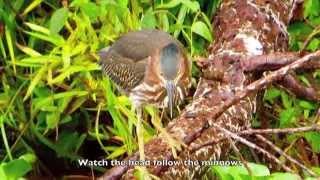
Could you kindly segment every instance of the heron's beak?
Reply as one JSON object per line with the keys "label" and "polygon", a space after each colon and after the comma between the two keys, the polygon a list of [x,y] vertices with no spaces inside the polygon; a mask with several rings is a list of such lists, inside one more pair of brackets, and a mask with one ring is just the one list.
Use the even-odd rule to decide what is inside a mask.
{"label": "heron's beak", "polygon": [[168,99],[168,107],[170,111],[170,117],[172,120],[173,114],[174,99],[176,87],[174,81],[172,80],[168,80],[165,85],[167,93]]}

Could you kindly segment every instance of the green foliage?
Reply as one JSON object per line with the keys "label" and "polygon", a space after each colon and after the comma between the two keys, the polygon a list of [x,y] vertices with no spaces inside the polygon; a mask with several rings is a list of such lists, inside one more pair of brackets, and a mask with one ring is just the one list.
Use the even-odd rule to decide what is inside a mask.
{"label": "green foliage", "polygon": [[307,0],[305,1],[304,2],[304,10],[303,14],[306,21],[302,21],[294,22],[293,24],[289,26],[288,31],[290,34],[290,46],[293,50],[297,51],[303,49],[305,49],[309,51],[316,51],[320,46],[319,40],[320,26],[320,1],[318,0]]}
{"label": "green foliage", "polygon": [[7,163],[1,163],[0,166],[0,179],[7,180],[14,180],[22,177],[28,172],[32,170],[32,163],[36,162],[35,161],[35,155],[33,154],[26,154],[21,156],[17,159],[15,159]]}
{"label": "green foliage", "polygon": [[[274,111],[278,113],[279,120],[271,123],[273,128],[294,127],[312,125],[315,123],[319,123],[317,119],[316,113],[319,108],[319,102],[313,102],[301,99],[298,99],[289,94],[282,89],[273,87],[266,90],[263,100],[273,107]],[[295,51],[304,50],[313,52],[320,49],[320,38],[319,34],[320,16],[319,12],[320,4],[320,0],[306,0],[304,3],[304,10],[303,15],[306,20],[294,22],[288,27],[288,31],[290,34],[290,48]],[[319,153],[319,149],[318,145],[319,139],[319,132],[307,132],[305,133],[300,133],[293,136],[287,136],[288,142],[294,142],[300,138],[304,138],[308,142],[314,153]],[[298,75],[299,81],[306,86],[310,86],[312,81],[314,85],[320,82],[318,74],[318,70],[316,70],[311,77],[309,73],[302,73]],[[290,152],[295,153],[292,149]]]}
{"label": "green foliage", "polygon": [[269,102],[272,103],[273,103],[275,99],[279,97],[281,95],[281,91],[278,89],[271,87],[273,88],[269,88],[265,93],[264,96],[264,100]]}
{"label": "green foliage", "polygon": [[191,28],[192,32],[193,32],[201,36],[210,42],[212,41],[212,34],[209,29],[206,25],[206,24],[201,21],[198,21],[193,24],[192,24]]}
{"label": "green foliage", "polygon": [[312,148],[313,152],[318,153],[320,153],[320,143],[319,145],[320,137],[320,133],[318,132],[308,132],[304,134],[304,136],[310,144]]}
{"label": "green foliage", "polygon": [[320,1],[318,0],[306,0],[304,3],[304,16],[305,18],[310,17],[316,17],[320,15],[320,10],[319,12],[320,6]]}
{"label": "green foliage", "polygon": [[[205,53],[205,46],[213,40],[210,20],[207,16],[213,13],[218,1],[210,2],[210,8],[203,12],[205,1],[186,0],[170,1],[157,0],[152,2],[135,0],[129,1],[123,1],[101,0],[97,1],[83,0],[61,1],[45,0],[24,1],[20,0],[0,0],[0,66],[4,68],[4,73],[0,72],[0,113],[1,137],[4,147],[0,147],[0,156],[1,162],[0,179],[14,179],[24,176],[32,169],[43,169],[41,162],[47,159],[40,156],[36,158],[40,161],[27,161],[18,157],[24,153],[42,154],[43,149],[52,154],[55,161],[62,159],[64,164],[71,164],[75,160],[95,154],[100,157],[104,156],[109,159],[115,159],[134,152],[137,148],[135,127],[137,120],[135,113],[132,109],[129,99],[119,93],[109,79],[102,74],[99,66],[97,53],[100,49],[113,43],[120,35],[129,31],[147,28],[157,28],[169,32],[181,40],[192,55]],[[147,141],[156,133],[152,126],[146,121],[143,125],[145,140]],[[88,154],[82,153],[89,150],[85,143],[96,142],[98,147],[90,147],[92,152]],[[160,115],[150,106],[145,114],[153,116]],[[14,167],[16,174],[11,174]],[[101,149],[103,153],[95,153]]]}
{"label": "green foliage", "polygon": [[[282,107],[276,106],[275,111],[279,113],[279,121],[276,126],[283,127],[293,127],[298,125],[298,118],[299,120],[301,116],[302,117],[307,120],[311,118],[316,111],[319,106],[319,104],[317,103],[295,98],[289,95],[288,94],[288,93],[283,90],[278,89],[274,87],[271,87],[265,91],[264,97],[264,101],[265,101],[271,104],[276,105],[277,102],[281,103]],[[314,122],[309,122],[312,123]]]}
{"label": "green foliage", "polygon": [[[264,94],[264,100],[266,105],[271,107],[272,111],[270,112],[277,114],[275,119],[273,121],[269,121],[270,127],[268,128],[284,128],[291,127],[310,126],[315,124],[319,124],[319,118],[317,115],[317,111],[319,110],[320,106],[319,102],[313,102],[302,99],[298,99],[283,89],[274,86],[267,89]],[[293,22],[288,28],[288,31],[290,35],[290,49],[296,51],[306,51],[313,52],[320,49],[320,38],[319,34],[320,16],[320,0],[306,0],[304,3],[304,10],[303,14],[305,19],[300,21]],[[290,148],[287,149],[287,153],[295,157],[300,152],[296,150],[296,142],[299,140],[305,140],[305,145],[311,147],[313,153],[319,153],[319,132],[305,132],[285,136],[275,135],[274,140],[278,146],[284,149],[288,147],[288,143],[292,143]],[[307,87],[312,85],[317,88],[320,81],[319,75],[318,77],[319,70],[315,70],[314,72],[299,73],[298,76],[300,83]],[[282,178],[294,179],[294,177],[290,178],[290,175],[278,174],[271,179],[284,179]],[[270,115],[266,118],[273,119]],[[314,179],[309,177],[306,179]],[[314,168],[315,173],[317,168]]]}
{"label": "green foliage", "polygon": [[50,20],[50,24],[49,26],[50,32],[51,34],[55,34],[59,32],[62,29],[68,18],[68,9],[64,8],[59,8],[61,9],[56,10],[53,14]]}
{"label": "green foliage", "polygon": [[213,166],[211,169],[212,172],[218,176],[220,180],[249,180],[253,179],[262,180],[278,180],[282,179],[299,180],[300,178],[298,175],[289,173],[282,173],[278,172],[270,174],[269,168],[265,166],[260,164],[248,163],[248,166],[251,172],[251,175],[248,171],[244,165],[240,166]]}

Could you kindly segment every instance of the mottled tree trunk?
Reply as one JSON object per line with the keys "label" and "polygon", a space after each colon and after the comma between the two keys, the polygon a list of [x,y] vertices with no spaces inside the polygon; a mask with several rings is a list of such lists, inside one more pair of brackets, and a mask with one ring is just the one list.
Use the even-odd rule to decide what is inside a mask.
{"label": "mottled tree trunk", "polygon": [[[215,35],[216,39],[210,48],[210,52],[209,61],[203,63],[202,69],[205,78],[201,79],[198,88],[194,97],[200,100],[197,104],[194,103],[191,107],[187,107],[187,111],[192,109],[198,111],[205,110],[209,112],[225,99],[233,96],[235,92],[240,90],[255,79],[251,73],[246,73],[244,67],[247,59],[253,56],[271,53],[277,51],[287,51],[288,34],[286,30],[286,26],[291,5],[287,1],[267,0],[225,0],[221,5],[220,9],[215,18],[213,27],[215,31]],[[223,137],[227,136],[222,132],[213,127],[203,130],[199,138],[195,139],[189,146],[189,149],[197,149],[205,144],[209,144],[213,139],[218,142],[213,145],[207,146],[193,152],[186,150],[181,155],[182,159],[203,160],[216,160],[228,153],[229,145],[228,140]],[[209,124],[214,123],[233,132],[249,128],[256,105],[256,99],[254,94],[241,101],[227,110],[217,119],[211,119],[208,112],[205,118]],[[164,173],[165,179],[175,179],[177,176],[183,179],[192,179],[201,176],[205,167],[202,166],[198,168],[190,166],[172,166]],[[218,140],[224,138],[223,142]]]}
{"label": "mottled tree trunk", "polygon": [[[247,62],[250,57],[276,52],[287,51],[288,35],[286,26],[291,18],[291,11],[293,2],[288,0],[224,0],[214,20],[213,27],[215,34],[215,41],[210,47],[210,55],[207,61],[199,62],[199,66],[202,68],[203,76],[200,80],[192,103],[186,107],[179,117],[169,123],[167,130],[176,138],[181,140],[189,146],[179,153],[179,160],[218,160],[229,151],[230,147],[229,141],[225,137],[226,135],[212,126],[213,124],[218,125],[230,131],[235,132],[250,128],[253,113],[255,112],[256,100],[254,93],[229,108],[221,114],[221,103],[235,96],[235,92],[240,91],[247,85],[256,79],[251,72],[246,70],[251,64]],[[150,172],[165,179],[196,179],[201,176],[205,167],[203,166],[187,166],[181,165],[168,167],[162,166],[152,166],[148,167]],[[146,160],[173,160],[171,150],[163,137],[157,137],[145,145]],[[102,177],[106,179],[128,178],[132,177],[133,167],[125,166],[112,168]],[[135,155],[127,159],[137,160],[139,156]]]}

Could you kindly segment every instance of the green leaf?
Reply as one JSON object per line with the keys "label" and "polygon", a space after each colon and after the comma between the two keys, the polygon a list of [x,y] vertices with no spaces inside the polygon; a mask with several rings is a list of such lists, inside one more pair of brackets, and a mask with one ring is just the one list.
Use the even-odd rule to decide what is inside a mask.
{"label": "green leaf", "polygon": [[70,115],[66,115],[60,120],[59,124],[64,124],[68,123],[72,121],[72,117]]}
{"label": "green leaf", "polygon": [[111,154],[107,156],[107,159],[114,159],[126,153],[127,149],[125,146],[120,146],[122,147],[117,147]]}
{"label": "green leaf", "polygon": [[305,0],[304,3],[304,16],[305,18],[309,16],[319,16],[320,12],[319,10],[320,8],[320,1],[318,0]]}
{"label": "green leaf", "polygon": [[58,156],[59,157],[67,157],[73,159],[73,158],[75,155],[77,148],[82,144],[84,139],[82,135],[81,137],[78,132],[77,132],[64,131],[59,134],[59,138],[55,145]]}
{"label": "green leaf", "polygon": [[291,108],[284,110],[280,113],[279,117],[280,121],[280,127],[285,127],[295,122],[295,110],[294,108]]}
{"label": "green leaf", "polygon": [[15,62],[16,65],[24,67],[42,67],[46,64],[51,63],[55,63],[60,61],[60,57],[56,56],[48,56],[44,55],[46,56],[41,56],[31,57],[25,58]]}
{"label": "green leaf", "polygon": [[16,159],[7,163],[2,163],[0,166],[0,177],[6,177],[2,179],[14,180],[22,177],[28,172],[33,169],[30,163],[23,159]]}
{"label": "green leaf", "polygon": [[72,101],[70,106],[69,107],[67,112],[65,113],[70,114],[75,111],[79,108],[81,107],[81,105],[88,99],[85,97],[78,97],[76,100]]}
{"label": "green leaf", "polygon": [[317,78],[320,79],[320,70],[316,70],[313,75],[313,78]]}
{"label": "green leaf", "polygon": [[89,2],[89,0],[73,0],[70,5],[70,7],[80,7],[84,4]]}
{"label": "green leaf", "polygon": [[305,23],[301,22],[295,22],[291,24],[288,28],[288,32],[290,33],[291,37],[298,38],[304,40],[313,30],[313,28],[309,25]]}
{"label": "green leaf", "polygon": [[13,8],[17,11],[19,11],[22,6],[23,6],[24,2],[24,0],[15,0],[12,6],[13,6]]}
{"label": "green leaf", "polygon": [[299,180],[301,179],[298,175],[290,173],[273,173],[269,176],[271,177],[268,177],[268,180],[279,180],[283,179],[292,180]]}
{"label": "green leaf", "polygon": [[172,0],[167,3],[163,4],[157,6],[157,8],[162,9],[168,9],[173,8],[177,6],[181,3],[181,0]]}
{"label": "green leaf", "polygon": [[64,43],[65,42],[62,36],[60,36],[57,34],[48,35],[39,33],[29,32],[24,32],[28,34],[29,34],[29,35],[37,38],[51,43],[57,46],[62,46]]}
{"label": "green leaf", "polygon": [[77,72],[85,72],[89,71],[98,70],[101,68],[96,64],[89,64],[91,65],[84,66],[80,66],[76,65],[70,66],[69,67],[64,69],[61,74],[54,78],[51,82],[51,84],[61,83],[68,77],[72,74],[76,73]]}
{"label": "green leaf", "polygon": [[[265,176],[270,175],[270,171],[269,171],[268,167],[264,166],[266,165],[252,163],[248,163],[249,168],[251,169],[253,174],[251,175],[256,176]],[[239,168],[241,167],[246,169],[244,170],[248,173],[247,169],[243,166],[239,166]],[[238,167],[233,167],[236,168]]]}
{"label": "green leaf", "polygon": [[144,14],[144,15],[142,19],[141,25],[143,29],[144,28],[151,29],[152,27],[152,29],[156,27],[157,23],[156,19],[151,8]]}
{"label": "green leaf", "polygon": [[316,109],[316,105],[313,103],[308,101],[300,100],[299,102],[299,106],[303,108],[308,110],[312,110]]}
{"label": "green leaf", "polygon": [[300,79],[298,80],[301,80],[305,85],[310,86],[311,86],[311,84],[307,78],[305,77],[307,76],[301,75],[297,77]]}
{"label": "green leaf", "polygon": [[281,99],[284,107],[287,109],[291,108],[292,106],[293,101],[292,100],[289,96],[288,94],[283,91],[281,93]]}
{"label": "green leaf", "polygon": [[60,118],[60,113],[56,111],[52,112],[48,112],[46,116],[46,120],[47,128],[52,129],[53,129],[58,125]]}
{"label": "green leaf", "polygon": [[320,16],[316,17],[311,17],[309,18],[310,22],[310,24],[314,27],[316,27],[320,25]]}
{"label": "green leaf", "polygon": [[[252,176],[266,176],[270,174],[270,172],[268,168],[264,165],[252,163],[248,163],[248,165],[252,172]],[[242,165],[243,166],[230,166],[229,169],[229,173],[232,175],[234,179],[238,179],[241,174],[245,175],[249,175],[249,173],[247,169]]]}
{"label": "green leaf", "polygon": [[26,153],[28,154],[25,154],[19,157],[19,159],[24,159],[26,162],[31,163],[35,163],[37,158],[35,154],[31,153]]}
{"label": "green leaf", "polygon": [[316,167],[312,167],[311,170],[317,174],[319,177],[320,175],[320,167],[318,166],[314,166]]}
{"label": "green leaf", "polygon": [[320,46],[320,40],[315,38],[311,40],[307,47],[307,50],[309,50],[313,52],[317,50]]}
{"label": "green leaf", "polygon": [[119,103],[120,104],[124,106],[129,106],[131,103],[130,99],[126,96],[122,95],[120,96],[119,97],[118,95],[117,100]]}
{"label": "green leaf", "polygon": [[201,36],[210,42],[212,42],[212,35],[209,29],[204,22],[200,21],[196,21],[198,22],[193,23],[191,28],[192,32],[193,32]]}
{"label": "green leaf", "polygon": [[163,13],[161,14],[159,14],[159,22],[161,25],[161,29],[162,29],[167,32],[169,31],[169,25],[170,27],[169,23],[169,19],[167,14]]}
{"label": "green leaf", "polygon": [[82,5],[81,4],[81,9],[84,13],[85,14],[91,19],[89,20],[95,21],[100,13],[100,9],[99,8],[96,4],[92,2],[87,2],[89,3],[86,3]]}
{"label": "green leaf", "polygon": [[61,8],[57,10],[56,10],[51,17],[49,27],[51,33],[53,34],[60,33],[58,32],[62,29],[68,18],[68,9],[66,8]]}
{"label": "green leaf", "polygon": [[7,45],[9,52],[12,64],[13,64],[13,69],[15,75],[16,73],[15,56],[13,44],[12,34],[9,30],[9,27],[8,29],[6,25],[5,30],[5,36],[7,41]]}
{"label": "green leaf", "polygon": [[43,79],[44,75],[47,71],[47,67],[45,66],[43,66],[37,73],[33,79],[32,79],[30,84],[27,90],[27,92],[23,100],[25,101],[31,94],[36,86],[37,85],[38,85],[42,77]]}
{"label": "green leaf", "polygon": [[320,180],[318,178],[314,177],[308,177],[304,178],[304,180]]}
{"label": "green leaf", "polygon": [[304,136],[307,140],[311,146],[313,151],[316,153],[320,153],[320,133],[318,132],[306,132],[304,135]]}
{"label": "green leaf", "polygon": [[[34,99],[34,103],[35,109],[44,110],[48,109],[53,103],[54,100],[62,98],[74,97],[78,97],[85,96],[89,93],[86,91],[72,90],[68,90],[68,92],[54,93],[56,94],[43,98],[44,97]],[[51,107],[53,111],[58,109],[55,107],[53,108]]]}
{"label": "green leaf", "polygon": [[[251,179],[248,175],[250,174],[249,173],[247,169],[242,165],[243,166],[213,166],[212,168],[213,172],[217,174],[221,180],[226,180],[243,179],[247,179],[247,178]],[[252,176],[255,177],[261,177],[270,175],[270,172],[268,168],[264,165],[257,164],[253,163],[248,163],[248,165],[252,172]]]}
{"label": "green leaf", "polygon": [[41,3],[42,3],[43,0],[32,0],[34,1],[30,4],[29,5],[24,11],[23,10],[22,16],[24,16],[35,8]]}
{"label": "green leaf", "polygon": [[126,8],[127,8],[129,1],[130,0],[117,0],[117,5],[118,3],[121,7]]}
{"label": "green leaf", "polygon": [[200,6],[198,2],[196,1],[185,0],[181,0],[181,3],[189,8],[192,12],[196,12],[200,10]]}
{"label": "green leaf", "polygon": [[184,21],[185,21],[188,10],[189,9],[185,6],[181,6],[181,8],[179,10],[178,16],[176,22],[174,29],[175,29],[173,34],[175,38],[179,38],[178,37],[180,33],[183,28]]}
{"label": "green leaf", "polygon": [[28,22],[24,23],[26,25],[32,30],[38,32],[48,35],[50,34],[50,30],[42,26]]}
{"label": "green leaf", "polygon": [[264,95],[264,100],[266,101],[270,101],[268,102],[273,103],[274,100],[281,95],[281,91],[280,90],[273,87],[268,89],[267,89]]}
{"label": "green leaf", "polygon": [[212,169],[213,173],[216,174],[218,174],[216,175],[220,178],[218,179],[225,180],[233,180],[233,179],[230,173],[228,173],[228,171],[227,167],[219,166],[213,166]]}
{"label": "green leaf", "polygon": [[17,43],[16,42],[16,46],[22,51],[26,54],[32,57],[42,56],[41,55],[41,54],[33,49],[28,47],[29,46],[24,46]]}

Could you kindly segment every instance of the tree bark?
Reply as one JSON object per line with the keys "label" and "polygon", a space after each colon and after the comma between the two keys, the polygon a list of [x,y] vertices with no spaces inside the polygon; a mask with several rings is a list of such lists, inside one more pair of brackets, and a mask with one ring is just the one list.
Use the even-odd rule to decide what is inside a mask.
{"label": "tree bark", "polygon": [[[213,126],[219,126],[235,133],[244,130],[249,129],[251,125],[252,115],[255,111],[256,107],[256,93],[253,93],[225,110],[227,111],[221,112],[221,103],[227,102],[236,95],[236,92],[243,90],[246,86],[258,78],[254,76],[252,71],[247,71],[248,67],[247,62],[252,57],[271,53],[287,51],[288,45],[288,35],[286,26],[289,22],[292,15],[292,9],[294,1],[284,0],[224,0],[214,19],[213,28],[215,32],[215,42],[209,47],[210,54],[207,60],[198,63],[203,73],[194,96],[193,102],[184,109],[178,118],[168,124],[166,129],[173,137],[184,142],[188,147],[178,154],[180,162],[187,160],[197,161],[201,164],[194,166],[186,165],[182,163],[176,166],[148,166],[149,172],[161,177],[163,179],[199,179],[203,174],[207,166],[202,166],[200,161],[218,160],[227,154],[230,148],[230,144],[224,133]],[[145,149],[146,159],[151,161],[156,160],[173,160],[171,149],[163,137],[158,136],[145,145]],[[131,179],[133,176],[133,166],[118,166],[111,169],[104,174],[100,179]],[[138,153],[125,160],[138,160]],[[211,145],[205,145],[211,143]]]}

